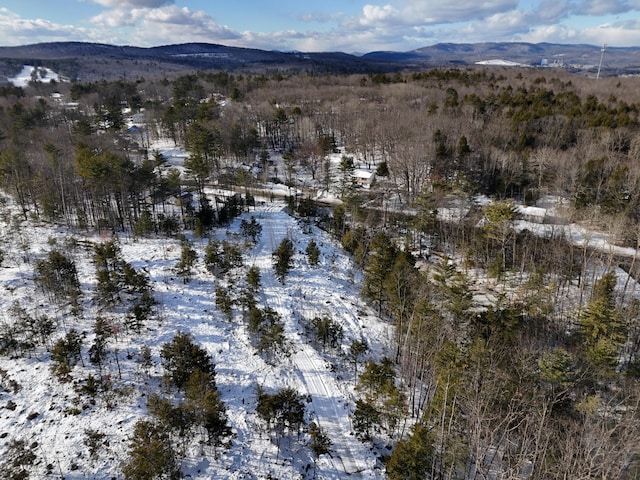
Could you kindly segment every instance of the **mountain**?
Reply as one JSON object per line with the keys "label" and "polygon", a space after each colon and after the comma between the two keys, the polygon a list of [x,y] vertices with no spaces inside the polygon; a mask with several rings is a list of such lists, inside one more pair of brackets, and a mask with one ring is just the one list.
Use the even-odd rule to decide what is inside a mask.
{"label": "mountain", "polygon": [[403,67],[397,63],[364,58],[339,52],[306,53],[270,51],[248,48],[231,47],[217,44],[193,43],[160,46],[148,48],[77,42],[53,42],[11,47],[0,47],[0,75],[7,76],[14,74],[24,65],[45,65],[71,79],[85,81],[114,78],[136,78],[140,76],[195,70],[214,70],[243,71],[255,73],[285,72],[342,73],[361,73],[393,70]]}
{"label": "mountain", "polygon": [[442,43],[405,52],[383,51],[370,52],[360,56],[339,52],[323,52],[315,53],[270,51],[203,43],[193,43],[159,46],[149,48],[78,42],[52,42],[10,47],[0,47],[0,77],[13,75],[25,65],[46,66],[71,79],[85,81],[115,78],[137,78],[141,76],[193,70],[219,70],[251,72],[255,74],[272,72],[334,74],[386,72],[440,66],[462,66],[497,60],[509,63],[529,65],[553,65],[578,70],[594,70],[602,62],[603,74],[635,73],[640,70],[640,47],[607,47],[603,55],[602,46],[542,43],[536,44],[517,42],[485,43]]}
{"label": "mountain", "polygon": [[603,55],[602,46],[578,44],[571,45],[546,43],[499,42],[501,43],[479,43],[475,44],[463,43],[443,43],[425,47],[407,52],[373,52],[363,55],[362,59],[374,59],[378,61],[403,64],[408,67],[422,65],[467,65],[482,61],[501,60],[527,65],[557,65],[575,69],[588,69],[598,66],[602,56],[602,67],[611,72],[640,70],[640,47],[606,47]]}

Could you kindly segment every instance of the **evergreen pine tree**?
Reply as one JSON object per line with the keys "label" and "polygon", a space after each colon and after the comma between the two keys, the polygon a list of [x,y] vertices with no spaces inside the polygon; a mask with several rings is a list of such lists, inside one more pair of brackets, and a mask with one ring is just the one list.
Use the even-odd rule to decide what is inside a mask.
{"label": "evergreen pine tree", "polygon": [[293,265],[294,248],[293,243],[290,238],[284,238],[273,253],[274,267],[276,276],[281,283],[283,283],[286,276]]}
{"label": "evergreen pine tree", "polygon": [[217,287],[215,293],[215,299],[216,307],[226,316],[229,321],[231,321],[232,317],[233,300],[230,296],[228,291],[222,287]]}
{"label": "evergreen pine tree", "polygon": [[314,239],[311,239],[307,245],[306,252],[308,259],[310,265],[315,266],[319,264],[320,251]]}
{"label": "evergreen pine tree", "polygon": [[176,453],[173,447],[169,436],[165,429],[153,422],[141,420],[135,424],[133,436],[129,445],[129,457],[123,468],[125,480],[154,480],[167,479],[176,480],[181,477],[176,459]]}
{"label": "evergreen pine tree", "polygon": [[75,301],[80,294],[80,284],[78,278],[75,262],[58,250],[51,250],[47,256],[48,258],[37,261],[35,267],[36,275],[35,280],[50,296],[52,300],[60,301],[64,299]]}
{"label": "evergreen pine tree", "polygon": [[626,339],[626,329],[615,303],[615,293],[616,277],[614,272],[610,271],[601,277],[594,286],[590,300],[579,315],[580,336],[583,342],[583,349],[586,358],[594,369],[598,377],[608,377],[615,373],[618,357],[620,350]]}
{"label": "evergreen pine tree", "polygon": [[432,467],[434,455],[433,446],[435,442],[435,436],[432,431],[426,426],[422,424],[417,424],[414,428],[412,433],[408,438],[400,440],[396,445],[389,459],[386,464],[386,469],[389,480],[422,480],[428,477]]}
{"label": "evergreen pine tree", "polygon": [[222,401],[211,374],[196,369],[190,376],[185,385],[186,408],[190,413],[196,424],[201,425],[207,433],[207,441],[216,446],[221,444],[223,438],[227,436],[231,433],[227,418],[225,405]]}
{"label": "evergreen pine tree", "polygon": [[134,237],[146,237],[154,232],[155,227],[151,213],[145,209],[140,214],[133,228],[133,232]]}
{"label": "evergreen pine tree", "polygon": [[383,306],[387,300],[387,294],[385,286],[385,282],[395,263],[400,252],[394,243],[385,232],[379,232],[374,237],[371,242],[369,255],[366,262],[363,289],[363,294],[377,305],[379,313],[382,312]]}
{"label": "evergreen pine tree", "polygon": [[251,292],[255,293],[259,290],[261,282],[261,278],[260,271],[259,267],[254,265],[249,268],[247,275],[247,283]]}
{"label": "evergreen pine tree", "polygon": [[182,389],[193,372],[197,369],[206,374],[214,375],[214,366],[207,351],[198,345],[194,343],[193,338],[189,334],[182,332],[178,332],[171,341],[162,345],[160,355],[163,360],[163,365],[167,376],[178,389]]}

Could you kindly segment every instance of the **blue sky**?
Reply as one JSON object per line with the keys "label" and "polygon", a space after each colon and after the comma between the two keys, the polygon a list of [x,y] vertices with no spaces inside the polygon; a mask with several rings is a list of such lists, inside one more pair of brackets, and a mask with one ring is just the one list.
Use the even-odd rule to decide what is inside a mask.
{"label": "blue sky", "polygon": [[89,41],[122,45],[151,46],[190,42],[205,42],[264,49],[361,53],[379,50],[406,51],[441,42],[465,43],[503,41],[605,44],[612,46],[640,46],[640,0],[320,0],[3,0],[0,10],[0,45],[5,46],[54,41]]}

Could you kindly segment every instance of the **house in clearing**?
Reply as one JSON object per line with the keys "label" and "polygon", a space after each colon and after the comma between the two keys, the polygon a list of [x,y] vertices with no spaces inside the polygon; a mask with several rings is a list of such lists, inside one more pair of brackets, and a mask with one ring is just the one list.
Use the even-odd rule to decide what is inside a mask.
{"label": "house in clearing", "polygon": [[371,186],[375,177],[374,173],[369,171],[360,169],[355,169],[352,174],[353,181],[359,186],[363,188],[369,189]]}

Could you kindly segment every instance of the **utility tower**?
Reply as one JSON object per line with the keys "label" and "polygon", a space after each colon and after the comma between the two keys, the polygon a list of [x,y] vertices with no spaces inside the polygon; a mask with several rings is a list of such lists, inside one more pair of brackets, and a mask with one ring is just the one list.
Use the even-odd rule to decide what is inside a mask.
{"label": "utility tower", "polygon": [[599,64],[597,72],[596,80],[600,79],[599,78],[602,65],[603,61],[604,54],[606,49],[606,44],[603,44],[603,45],[601,49],[601,55]]}

